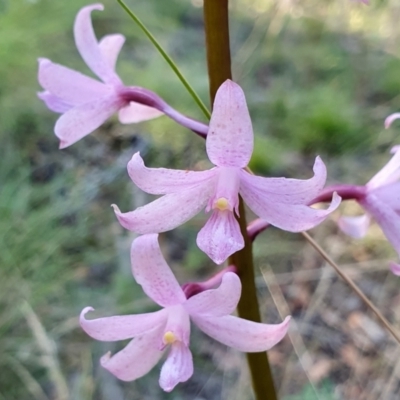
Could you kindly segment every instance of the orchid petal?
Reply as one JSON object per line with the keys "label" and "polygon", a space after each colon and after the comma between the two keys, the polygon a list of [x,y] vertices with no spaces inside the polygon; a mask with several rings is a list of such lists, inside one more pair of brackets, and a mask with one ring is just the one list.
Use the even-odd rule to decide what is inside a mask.
{"label": "orchid petal", "polygon": [[37,93],[37,95],[46,105],[50,110],[59,113],[64,113],[73,107],[74,106],[66,102],[60,98],[47,91],[45,91]]}
{"label": "orchid petal", "polygon": [[104,317],[91,320],[87,320],[85,316],[90,311],[95,310],[91,307],[87,307],[82,310],[80,317],[80,324],[83,329],[88,335],[97,340],[106,341],[115,341],[129,339],[146,333],[158,327],[165,326],[168,318],[168,313],[165,309],[155,312],[142,314],[121,316]]}
{"label": "orchid petal", "polygon": [[69,146],[81,139],[96,129],[113,114],[117,111],[122,101],[115,96],[107,96],[76,107],[68,111],[57,120],[55,127],[55,134],[60,140],[60,147],[61,149]]}
{"label": "orchid petal", "polygon": [[98,45],[103,58],[103,59],[107,61],[112,70],[115,70],[116,62],[120,51],[125,41],[125,37],[120,34],[113,34],[111,35],[107,35],[103,37],[100,41]]}
{"label": "orchid petal", "polygon": [[217,264],[221,264],[231,255],[244,247],[244,240],[240,230],[240,227],[232,211],[227,210],[223,211],[215,210],[204,226],[199,232],[197,236],[197,246],[204,252]]}
{"label": "orchid petal", "polygon": [[217,317],[230,314],[235,310],[240,299],[241,291],[241,283],[239,277],[234,272],[226,272],[223,276],[222,281],[219,287],[215,289],[206,290],[191,297],[185,302],[184,307],[190,315],[203,315]]}
{"label": "orchid petal", "polygon": [[168,231],[184,223],[200,212],[205,206],[210,195],[211,188],[208,181],[177,193],[168,194],[150,203],[131,212],[122,213],[117,206],[113,206],[116,216],[123,227],[134,232],[141,234],[155,233]]}
{"label": "orchid petal", "polygon": [[[312,208],[302,204],[291,204],[289,188],[287,194],[275,195],[271,195],[255,187],[250,184],[251,180],[247,180],[242,179],[242,186],[240,192],[245,202],[254,213],[271,224],[283,230],[294,232],[298,232],[310,229],[314,227],[320,223],[339,206],[341,199],[335,192],[332,198],[332,201],[328,209],[324,210]],[[293,201],[295,202],[302,198],[307,198],[307,194],[298,192],[295,191]]]}
{"label": "orchid petal", "polygon": [[395,182],[400,179],[400,149],[396,145],[392,150],[393,156],[385,166],[368,182],[366,186],[367,186],[368,190],[372,190],[384,185],[387,185]]}
{"label": "orchid petal", "polygon": [[40,84],[44,89],[63,101],[74,106],[83,104],[101,97],[103,97],[110,93],[112,89],[100,82],[86,76],[78,72],[58,64],[54,63],[47,59],[41,58],[39,61],[39,66],[38,79]]}
{"label": "orchid petal", "polygon": [[101,79],[106,83],[117,84],[122,83],[111,66],[108,60],[104,58],[94,33],[91,18],[91,12],[94,10],[103,10],[104,8],[102,4],[94,4],[82,8],[78,13],[75,20],[74,29],[74,35],[77,48],[83,59],[92,71]]}
{"label": "orchid petal", "polygon": [[250,160],[253,149],[253,134],[252,125],[244,94],[240,86],[228,79],[221,85],[216,94],[206,142],[207,153],[211,162],[216,165],[220,166],[244,168]]}
{"label": "orchid petal", "polygon": [[167,392],[171,392],[178,383],[187,381],[193,374],[193,362],[192,355],[188,347],[184,344],[180,342],[177,342],[172,344],[169,354],[161,370],[159,382],[161,388]]}
{"label": "orchid petal", "polygon": [[170,268],[167,264],[161,252],[158,242],[158,234],[149,234],[136,238],[133,242],[131,248],[131,262],[133,275],[137,283],[141,285],[145,293],[154,301],[161,306],[166,307],[182,303],[186,300],[186,297]]}
{"label": "orchid petal", "polygon": [[400,213],[400,181],[395,183],[389,184],[378,188],[373,191],[373,194],[377,197],[387,206]]}
{"label": "orchid petal", "polygon": [[366,214],[360,216],[350,217],[341,217],[338,221],[338,225],[342,232],[354,238],[359,239],[365,236],[370,225],[370,217]]}
{"label": "orchid petal", "polygon": [[400,113],[394,113],[390,115],[385,119],[384,125],[386,129],[388,129],[394,121],[400,118]]}
{"label": "orchid petal", "polygon": [[159,343],[163,328],[155,328],[153,331],[137,337],[130,342],[126,347],[111,357],[110,352],[101,357],[100,364],[107,370],[118,378],[124,381],[132,381],[145,375],[155,366],[162,356],[163,354],[159,347]]}
{"label": "orchid petal", "polygon": [[[327,173],[325,165],[319,156],[316,159],[313,167],[314,175],[311,179],[304,180],[285,178],[265,178],[252,175],[245,171],[241,171],[241,186],[240,193],[245,196],[246,192],[257,193],[258,197],[263,197],[268,200],[269,199],[275,202],[285,204],[308,204],[317,196],[325,185]],[[249,193],[248,197],[252,196]]]}
{"label": "orchid petal", "polygon": [[123,124],[129,124],[142,122],[157,118],[165,114],[164,113],[152,107],[133,102],[130,102],[130,104],[122,108],[119,112],[119,121]]}
{"label": "orchid petal", "polygon": [[234,348],[240,351],[247,352],[259,352],[268,350],[280,341],[286,335],[289,325],[290,317],[288,317],[280,324],[264,324],[250,321],[230,315],[219,317],[208,317],[200,316],[192,316],[192,320],[201,330],[214,339],[226,345]]}
{"label": "orchid petal", "polygon": [[389,207],[379,198],[372,192],[363,199],[360,203],[368,213],[372,215],[380,226],[383,232],[397,253],[400,255],[400,215],[395,211]]}
{"label": "orchid petal", "polygon": [[397,276],[400,276],[400,264],[394,263],[395,262],[390,262],[389,266],[392,273]]}
{"label": "orchid petal", "polygon": [[193,186],[210,179],[217,174],[215,169],[204,171],[195,171],[175,170],[163,168],[146,168],[139,152],[134,154],[127,167],[129,175],[134,183],[142,190],[151,194],[164,194],[173,193],[186,188]]}

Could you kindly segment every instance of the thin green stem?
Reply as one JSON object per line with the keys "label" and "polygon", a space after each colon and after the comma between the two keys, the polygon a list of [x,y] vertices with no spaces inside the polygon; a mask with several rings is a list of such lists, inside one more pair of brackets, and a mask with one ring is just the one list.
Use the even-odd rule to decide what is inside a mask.
{"label": "thin green stem", "polygon": [[[204,0],[204,13],[207,54],[207,61],[210,84],[210,93],[211,103],[213,103],[215,95],[220,85],[226,80],[231,78],[231,62],[229,40],[228,0]],[[240,317],[257,322],[261,322],[259,307],[255,283],[252,249],[252,244],[247,234],[244,204],[240,197],[238,221],[246,246],[240,251],[232,255],[229,259],[229,265],[235,265],[242,282],[242,292],[240,301],[238,305],[238,313]],[[278,400],[266,351],[261,353],[248,353],[247,358],[256,400]]]}
{"label": "thin green stem", "polygon": [[189,83],[170,56],[166,52],[154,36],[133,11],[127,6],[123,0],[116,0],[126,12],[145,34],[156,48],[174,72],[180,80],[204,114],[210,120],[210,112],[201,99]]}

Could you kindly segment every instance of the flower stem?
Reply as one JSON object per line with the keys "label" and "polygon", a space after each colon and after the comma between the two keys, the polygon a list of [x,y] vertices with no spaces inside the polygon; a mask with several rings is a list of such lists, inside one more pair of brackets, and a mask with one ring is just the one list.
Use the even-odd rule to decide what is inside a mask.
{"label": "flower stem", "polygon": [[[210,93],[211,103],[213,103],[215,95],[220,85],[226,80],[231,78],[231,62],[229,40],[228,0],[204,0],[204,13],[208,71],[210,84]],[[240,197],[238,221],[245,241],[245,247],[240,251],[232,255],[229,259],[229,264],[235,265],[242,282],[242,293],[238,308],[238,313],[240,317],[260,323],[261,319],[255,284],[254,269],[252,251],[252,244],[247,234],[245,212],[243,202]],[[266,351],[261,353],[248,353],[247,358],[249,366],[256,400],[266,399],[271,400],[278,400]]]}

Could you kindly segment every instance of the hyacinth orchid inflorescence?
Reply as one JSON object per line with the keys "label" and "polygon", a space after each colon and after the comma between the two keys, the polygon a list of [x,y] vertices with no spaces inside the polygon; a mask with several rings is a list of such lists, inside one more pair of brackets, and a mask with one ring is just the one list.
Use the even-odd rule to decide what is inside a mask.
{"label": "hyacinth orchid inflorescence", "polygon": [[206,212],[211,211],[211,216],[197,236],[197,244],[216,264],[221,264],[231,255],[244,247],[244,241],[234,213],[239,214],[239,194],[254,213],[280,229],[295,232],[307,230],[314,227],[324,220],[340,204],[340,196],[334,195],[330,207],[326,210],[310,208],[307,204],[320,193],[326,181],[326,167],[318,156],[314,165],[314,177],[307,180],[301,180],[282,178],[265,178],[252,175],[244,169],[249,163],[253,149],[253,135],[252,126],[243,91],[237,84],[228,79],[219,89],[216,95],[206,143],[208,157],[216,167],[206,171],[188,171],[146,167],[139,153],[134,155],[128,165],[128,171],[131,178],[138,187],[148,193],[164,196],[132,212],[121,213],[118,207],[114,206],[116,215],[122,226],[139,234],[143,234],[168,231],[187,221],[206,207]]}
{"label": "hyacinth orchid inflorescence", "polygon": [[[393,156],[389,162],[365,185],[364,192],[357,200],[367,213],[363,215],[355,217],[341,217],[338,222],[339,226],[343,232],[353,237],[358,238],[364,237],[370,224],[370,216],[372,216],[380,226],[385,235],[400,257],[400,146],[396,146],[391,149]],[[393,262],[389,265],[393,273],[400,276],[400,265]]]}
{"label": "hyacinth orchid inflorescence", "polygon": [[82,328],[93,338],[103,341],[114,341],[134,338],[126,347],[114,355],[106,354],[101,359],[101,365],[121,380],[132,381],[145,375],[156,365],[168,348],[168,354],[161,370],[159,384],[166,391],[171,391],[178,383],[187,381],[193,375],[193,360],[189,349],[190,321],[212,338],[226,345],[244,352],[259,352],[268,350],[280,341],[287,333],[290,317],[287,317],[281,324],[271,325],[253,322],[230,315],[235,309],[241,295],[241,281],[235,273],[228,271],[222,275],[219,287],[203,291],[187,298],[161,253],[158,243],[158,234],[139,236],[132,244],[131,252],[132,272],[134,277],[149,297],[164,309],[155,312],[135,315],[106,317],[90,320],[86,319],[86,314],[94,309],[87,307],[82,311],[80,321]]}

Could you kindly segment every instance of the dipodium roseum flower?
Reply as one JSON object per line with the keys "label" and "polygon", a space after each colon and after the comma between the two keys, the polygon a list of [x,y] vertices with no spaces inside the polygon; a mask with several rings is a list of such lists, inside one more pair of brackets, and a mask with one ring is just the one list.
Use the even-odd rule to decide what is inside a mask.
{"label": "dipodium roseum flower", "polygon": [[[357,217],[342,217],[339,221],[339,227],[347,234],[356,238],[360,238],[365,235],[370,224],[370,216],[372,216],[380,226],[385,235],[400,257],[400,146],[394,146],[391,151],[394,155],[391,159],[365,186],[365,195],[357,200],[367,213]],[[400,265],[392,262],[390,266],[393,273],[400,276]]]}
{"label": "dipodium roseum flower", "polygon": [[91,11],[96,10],[103,10],[103,4],[94,4],[81,9],[76,16],[74,27],[74,35],[77,48],[83,59],[91,70],[100,78],[101,82],[43,58],[39,59],[39,66],[38,81],[46,91],[38,93],[39,98],[45,102],[48,108],[63,115],[59,118],[55,126],[55,134],[60,140],[60,148],[68,147],[96,129],[115,112],[119,111],[119,118],[121,123],[133,123],[147,120],[163,115],[160,111],[150,107],[127,100],[124,84],[115,72],[115,66],[118,55],[125,40],[124,36],[119,34],[106,35],[99,43],[94,34],[91,19]]}
{"label": "dipodium roseum flower", "polygon": [[210,160],[216,167],[207,171],[192,171],[146,168],[139,153],[134,155],[128,165],[128,172],[134,183],[145,192],[164,196],[149,204],[127,213],[121,213],[118,207],[114,206],[117,217],[122,226],[139,234],[143,234],[168,231],[185,222],[205,208],[207,212],[211,211],[211,216],[197,236],[197,245],[217,264],[224,262],[230,255],[244,247],[244,241],[234,213],[239,214],[239,193],[253,212],[273,225],[284,230],[295,232],[306,230],[315,226],[325,219],[340,203],[340,198],[336,194],[328,210],[319,210],[306,206],[320,191],[326,182],[326,167],[318,156],[314,165],[314,177],[307,180],[300,180],[281,178],[265,178],[252,175],[245,170],[253,151],[253,135],[252,126],[243,91],[237,84],[229,80],[218,89],[206,141],[206,148]]}
{"label": "dipodium roseum flower", "polygon": [[90,320],[86,319],[86,314],[94,309],[87,307],[81,312],[80,323],[82,327],[92,338],[103,341],[114,341],[134,338],[126,347],[114,355],[106,354],[100,360],[101,365],[121,380],[130,381],[137,379],[148,373],[158,362],[166,351],[168,354],[161,370],[159,384],[166,391],[171,391],[178,383],[187,381],[193,375],[193,360],[189,348],[190,320],[209,336],[226,345],[244,352],[259,352],[268,350],[281,340],[287,333],[290,317],[287,317],[281,324],[269,325],[249,321],[230,315],[236,307],[241,293],[241,281],[234,272],[225,272],[219,288],[207,290],[187,298],[163,257],[159,248],[156,234],[140,236],[133,242],[131,254],[133,275],[148,296],[164,309],[155,312],[136,315],[106,317]]}

